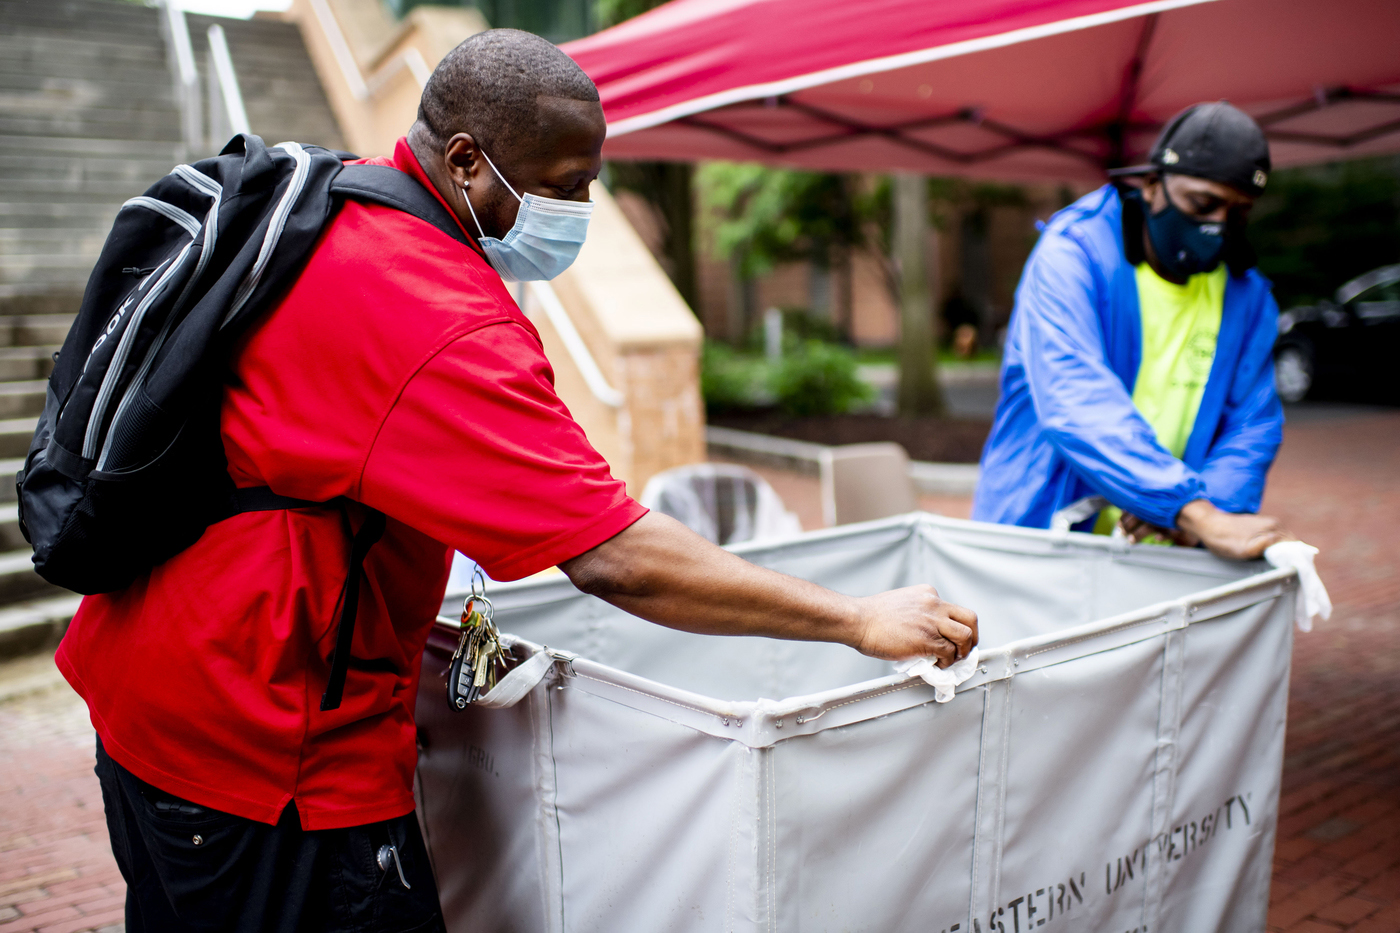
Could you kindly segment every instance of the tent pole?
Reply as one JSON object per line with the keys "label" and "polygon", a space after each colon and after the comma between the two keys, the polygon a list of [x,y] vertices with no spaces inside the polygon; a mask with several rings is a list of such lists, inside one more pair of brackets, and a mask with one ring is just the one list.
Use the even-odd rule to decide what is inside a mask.
{"label": "tent pole", "polygon": [[928,186],[924,176],[897,172],[893,182],[893,249],[899,281],[900,329],[898,412],[901,417],[944,414],[944,402],[935,367],[933,298],[937,272],[929,268],[930,249],[936,255],[936,234],[929,222]]}

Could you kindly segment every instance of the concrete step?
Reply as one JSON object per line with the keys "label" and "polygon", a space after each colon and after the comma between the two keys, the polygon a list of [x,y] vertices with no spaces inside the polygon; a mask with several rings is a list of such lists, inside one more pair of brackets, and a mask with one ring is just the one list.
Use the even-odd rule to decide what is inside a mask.
{"label": "concrete step", "polygon": [[174,87],[167,67],[154,68],[148,56],[153,53],[142,50],[144,61],[97,66],[51,58],[30,62],[15,56],[0,54],[0,89],[13,93],[84,93],[111,99],[129,95],[135,97],[174,100]]}
{"label": "concrete step", "polygon": [[[19,527],[17,502],[0,503],[0,549],[6,552],[30,548],[29,542],[25,540]],[[9,481],[13,484],[13,478]]]}
{"label": "concrete step", "polygon": [[0,179],[6,183],[17,180],[46,182],[51,185],[65,185],[79,183],[119,184],[125,188],[138,187],[142,190],[169,172],[173,165],[167,158],[119,158],[85,155],[49,155],[39,160],[32,156],[0,152]]}
{"label": "concrete step", "polygon": [[[0,118],[13,129],[5,129],[5,134],[81,136],[136,140],[152,139],[178,143],[180,136],[164,136],[152,132],[171,122],[178,126],[180,117],[177,108],[167,101],[142,98],[106,98],[76,89],[71,92],[66,90],[60,92],[6,93],[0,101]],[[78,134],[66,128],[45,132],[44,125],[51,124],[67,127],[75,120],[85,122]]]}
{"label": "concrete step", "polygon": [[53,283],[46,287],[30,285],[0,283],[0,314],[73,314],[81,305],[82,294],[86,287],[86,281],[76,283]]}
{"label": "concrete step", "polygon": [[106,239],[108,230],[89,226],[83,229],[43,228],[0,228],[0,260],[36,256],[84,256],[90,267],[94,263]]}
{"label": "concrete step", "polygon": [[26,600],[0,609],[0,658],[9,659],[56,646],[81,603],[83,596],[59,590],[58,595]]}
{"label": "concrete step", "polygon": [[183,160],[183,147],[179,142],[61,136],[0,136],[0,155],[21,155],[33,158],[60,156],[79,156],[118,159],[147,159],[169,163],[170,167]]}
{"label": "concrete step", "polygon": [[[37,417],[0,419],[0,458],[12,459],[25,457],[34,434],[38,419]],[[5,601],[0,598],[0,605]]]}
{"label": "concrete step", "polygon": [[33,550],[27,544],[22,548],[0,554],[0,606],[30,599],[58,596],[69,592],[46,581],[34,571],[32,561]]}
{"label": "concrete step", "polygon": [[[29,182],[0,180],[0,185],[6,186],[0,196],[0,216],[22,214],[26,211],[40,211],[51,205],[77,206],[110,211],[112,216],[129,197],[134,196],[131,192],[140,193],[145,189],[136,185],[126,189],[119,189],[110,185],[81,183],[70,186],[60,186],[42,182]],[[81,215],[81,211],[68,211],[65,216],[76,217]]]}
{"label": "concrete step", "polygon": [[[65,255],[44,255],[0,256],[0,294],[13,294],[29,292],[48,292],[56,290],[81,289],[85,287],[98,254],[94,253],[88,257],[79,254]],[[0,346],[19,344],[7,344],[0,334]],[[23,343],[52,342],[47,340],[21,342]]]}
{"label": "concrete step", "polygon": [[[44,231],[50,230],[67,235],[100,234],[105,237],[112,225],[120,207],[117,203],[84,206],[80,204],[65,205],[0,201],[0,230]],[[26,214],[25,207],[33,209]]]}
{"label": "concrete step", "polygon": [[42,413],[44,402],[47,380],[39,379],[0,382],[0,420],[30,416],[36,416]]}
{"label": "concrete step", "polygon": [[45,347],[53,345],[62,345],[76,315],[72,314],[45,314],[43,315],[15,315],[0,319],[0,347]]}
{"label": "concrete step", "polygon": [[[126,76],[126,80],[146,79],[156,84],[161,73],[168,74],[164,42],[157,29],[151,37],[130,35],[115,41],[109,37],[52,31],[7,31],[0,38],[0,69],[8,72],[86,78],[98,76],[93,69],[107,68]],[[166,86],[173,89],[168,80]]]}
{"label": "concrete step", "polygon": [[56,41],[69,48],[105,43],[118,44],[130,48],[154,51],[157,47],[163,45],[158,23],[147,26],[134,26],[94,23],[85,28],[33,21],[16,23],[6,20],[6,36],[12,40],[50,42]]}
{"label": "concrete step", "polygon": [[68,315],[70,320],[80,308],[83,295],[82,289],[74,289],[4,295],[0,293],[0,318],[15,315],[25,316],[59,314]]}
{"label": "concrete step", "polygon": [[0,16],[8,20],[41,22],[59,27],[82,28],[85,24],[96,23],[105,28],[128,24],[154,23],[158,14],[157,9],[136,4],[109,0],[47,0],[41,3],[34,0],[0,0]]}
{"label": "concrete step", "polygon": [[[58,345],[36,346],[0,347],[0,381],[0,386],[10,383],[38,380],[45,385],[53,369],[54,363],[53,354],[59,349]],[[34,413],[42,411],[42,405]]]}
{"label": "concrete step", "polygon": [[156,112],[133,109],[128,111],[112,110],[86,110],[38,112],[20,114],[12,112],[0,111],[0,135],[63,135],[86,136],[92,135],[116,138],[176,141],[180,138],[180,116],[172,109],[168,112]]}
{"label": "concrete step", "polygon": [[157,170],[145,175],[122,180],[104,181],[98,179],[82,178],[66,181],[40,178],[0,177],[0,203],[32,204],[37,203],[85,204],[118,207],[127,199],[141,193],[166,174],[171,166],[165,166],[165,171]]}
{"label": "concrete step", "polygon": [[15,482],[16,475],[24,466],[24,457],[0,459],[0,503],[11,504],[15,503],[17,499],[17,492]]}
{"label": "concrete step", "polygon": [[134,8],[135,16],[132,10],[111,9],[115,4],[87,5],[86,9],[61,9],[64,3],[0,4],[0,16],[7,24],[8,29],[18,33],[57,33],[69,35],[141,39],[150,37],[153,33],[159,38],[159,11],[150,7],[141,7],[134,4],[122,4]]}

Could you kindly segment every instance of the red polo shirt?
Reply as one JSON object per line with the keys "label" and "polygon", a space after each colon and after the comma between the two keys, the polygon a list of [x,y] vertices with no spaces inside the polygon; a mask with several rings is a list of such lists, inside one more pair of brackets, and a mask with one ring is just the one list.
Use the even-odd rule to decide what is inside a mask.
{"label": "red polo shirt", "polygon": [[[349,544],[338,509],[243,513],[210,527],[196,543],[120,593],[86,597],[59,649],[58,666],[86,701],[107,753],[141,779],[203,805],[271,824],[293,799],[306,829],[338,828],[400,816],[413,810],[412,778],[416,762],[414,707],[422,650],[442,598],[453,548],[467,553],[497,579],[516,579],[573,557],[621,532],[645,512],[625,492],[558,398],[538,335],[481,254],[404,212],[350,201],[339,211],[287,297],[250,332],[234,359],[221,413],[230,472],[238,486],[268,486],[281,495],[320,501],[344,496],[386,513],[389,527],[365,563],[350,669],[341,708],[320,712]],[[434,190],[403,139],[390,163]]]}

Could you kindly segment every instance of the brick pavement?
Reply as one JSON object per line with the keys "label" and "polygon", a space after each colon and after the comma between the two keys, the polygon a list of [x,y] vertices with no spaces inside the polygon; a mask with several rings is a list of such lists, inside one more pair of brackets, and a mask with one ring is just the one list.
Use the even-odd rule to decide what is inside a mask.
{"label": "brick pavement", "polygon": [[1271,933],[1397,933],[1400,929],[1400,574],[1396,554],[1400,539],[1400,412],[1380,412],[1298,422],[1287,429],[1285,445],[1266,492],[1264,510],[1282,517],[1299,536],[1322,549],[1318,565],[1336,605],[1332,621],[1295,640],[1280,817],[1269,921]]}
{"label": "brick pavement", "polygon": [[[1400,411],[1308,417],[1290,426],[1266,496],[1265,510],[1282,517],[1300,537],[1324,549],[1319,564],[1337,607],[1333,620],[1296,642],[1269,933],[1400,933],[1400,579],[1393,554],[1400,540],[1400,488]],[[93,739],[81,701],[57,680],[50,659],[40,658],[0,666],[0,933],[120,931],[122,882],[108,851],[100,794],[92,773]],[[811,477],[763,470],[807,528],[821,523],[817,483]],[[970,504],[965,497],[922,497],[923,508],[965,518]]]}
{"label": "brick pavement", "polygon": [[108,847],[100,789],[93,774],[94,740],[85,705],[62,681],[48,656],[9,663],[0,677],[0,690],[10,695],[0,702],[0,885],[0,931],[56,933],[122,929],[124,885]]}

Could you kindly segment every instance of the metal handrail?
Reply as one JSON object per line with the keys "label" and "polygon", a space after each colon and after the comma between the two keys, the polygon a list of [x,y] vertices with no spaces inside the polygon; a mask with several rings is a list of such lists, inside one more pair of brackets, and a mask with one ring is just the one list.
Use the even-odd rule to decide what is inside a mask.
{"label": "metal handrail", "polygon": [[[224,31],[220,25],[214,24],[208,28],[207,35],[210,59],[209,78],[210,144],[211,148],[219,147],[228,137],[238,134],[251,134],[250,127]],[[219,132],[220,124],[226,124],[226,132]]]}
{"label": "metal handrail", "polygon": [[530,292],[542,307],[551,324],[557,332],[590,391],[598,401],[614,409],[621,408],[625,402],[624,394],[610,385],[551,285],[546,281],[533,281],[528,283]]}
{"label": "metal handrail", "polygon": [[200,151],[205,144],[201,116],[197,69],[186,20],[183,10],[166,1],[163,7],[162,28],[166,38],[168,63],[175,86],[175,92],[181,113],[182,130],[186,146],[192,151]]}
{"label": "metal handrail", "polygon": [[401,70],[408,70],[421,90],[430,76],[431,71],[420,51],[415,47],[409,47],[377,70],[368,82],[368,92],[370,96],[376,95]]}
{"label": "metal handrail", "polygon": [[368,98],[369,90],[352,52],[338,23],[326,0],[310,0],[310,5],[331,48],[332,53],[354,98],[361,101]]}
{"label": "metal handrail", "polygon": [[381,66],[367,79],[361,70],[333,11],[326,0],[310,0],[310,5],[353,98],[358,101],[364,101],[378,94],[392,77],[404,68],[408,70],[421,90],[431,73],[420,51],[411,47]]}
{"label": "metal handrail", "polygon": [[[250,126],[224,30],[216,23],[208,28],[209,61],[206,94],[200,94],[198,69],[185,13],[170,0],[163,0],[161,24],[167,45],[167,57],[181,114],[182,132],[186,149],[195,157],[219,148],[234,134],[251,132]],[[203,118],[205,105],[208,110],[207,124]]]}

